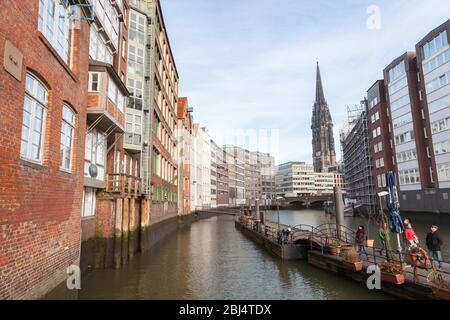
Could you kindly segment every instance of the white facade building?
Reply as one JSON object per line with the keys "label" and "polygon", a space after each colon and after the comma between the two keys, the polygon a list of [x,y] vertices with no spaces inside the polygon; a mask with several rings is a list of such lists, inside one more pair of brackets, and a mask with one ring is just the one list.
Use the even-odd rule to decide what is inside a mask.
{"label": "white facade building", "polygon": [[190,199],[192,209],[198,210],[211,207],[211,155],[210,136],[208,133],[206,128],[201,128],[199,124],[194,124],[193,129],[190,158],[190,184],[191,182],[190,191],[191,195]]}
{"label": "white facade building", "polygon": [[304,196],[322,194],[328,194],[332,193],[335,185],[335,180],[334,173],[316,173],[312,164],[307,164],[303,162],[290,162],[277,166],[275,179],[276,183],[276,192],[278,196],[289,197]]}

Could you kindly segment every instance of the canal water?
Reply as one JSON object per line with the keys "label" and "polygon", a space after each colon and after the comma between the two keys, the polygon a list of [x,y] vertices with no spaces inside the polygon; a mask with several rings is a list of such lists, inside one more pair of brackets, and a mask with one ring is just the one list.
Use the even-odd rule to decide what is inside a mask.
{"label": "canal water", "polygon": [[[234,216],[218,216],[206,220],[202,220],[178,231],[149,253],[136,256],[134,260],[119,270],[100,270],[90,273],[82,278],[82,290],[75,296],[62,286],[49,295],[49,299],[65,299],[69,298],[86,299],[174,299],[207,299],[243,300],[250,299],[284,300],[361,299],[392,299],[381,292],[370,291],[360,284],[313,267],[304,261],[283,262],[269,254],[234,228]],[[325,215],[323,211],[307,210],[287,210],[280,213],[280,222],[293,226],[300,224],[318,225],[334,221],[332,217]],[[450,229],[450,217],[439,216],[409,215],[420,238],[423,240],[430,224],[442,225],[442,235]],[[345,218],[345,224],[352,228],[367,222],[361,218]],[[277,212],[268,212],[266,218],[277,222]],[[444,256],[450,258],[449,245],[445,245]],[[369,226],[370,231],[376,239],[376,226]]]}
{"label": "canal water", "polygon": [[[137,256],[126,266],[119,270],[100,270],[92,272],[82,278],[82,289],[75,298],[82,299],[202,299],[223,299],[227,300],[264,299],[272,300],[283,299],[303,300],[316,299],[391,299],[381,292],[370,291],[360,284],[313,267],[304,261],[283,262],[269,254],[234,228],[234,216],[218,216],[206,220],[202,220],[178,231],[149,253]],[[293,225],[302,224],[318,225],[334,221],[322,211],[307,210],[287,211],[280,212],[281,223]],[[448,216],[445,222],[443,217],[425,218],[418,216],[410,217],[419,234],[423,238],[429,224],[434,223],[449,226]],[[47,297],[53,299],[64,299],[70,296],[65,288],[61,286]],[[358,218],[346,218],[346,224],[352,228],[364,222]],[[273,221],[277,221],[277,212],[268,212],[266,217]],[[450,256],[447,249],[446,256]]]}

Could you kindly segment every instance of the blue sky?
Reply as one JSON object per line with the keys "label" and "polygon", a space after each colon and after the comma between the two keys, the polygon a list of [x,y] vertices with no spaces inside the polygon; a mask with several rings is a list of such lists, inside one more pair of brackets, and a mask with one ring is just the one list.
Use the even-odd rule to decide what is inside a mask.
{"label": "blue sky", "polygon": [[[448,0],[387,0],[383,1],[343,0],[339,1],[327,0],[310,1],[302,0],[161,0],[166,25],[180,78],[180,96],[187,96],[194,111],[194,120],[209,128],[212,138],[220,145],[226,143],[236,143],[245,147],[275,154],[278,163],[294,160],[312,162],[311,129],[310,131],[312,107],[315,96],[315,62],[319,59],[326,98],[329,103],[335,127],[336,151],[340,153],[338,132],[346,120],[346,107],[357,104],[365,96],[367,89],[378,79],[382,79],[382,69],[404,52],[414,50],[415,44],[431,30],[450,18],[450,5]],[[380,8],[380,28],[367,28],[367,21],[374,16],[366,11],[373,4]],[[265,144],[263,139],[254,138],[268,136]]]}

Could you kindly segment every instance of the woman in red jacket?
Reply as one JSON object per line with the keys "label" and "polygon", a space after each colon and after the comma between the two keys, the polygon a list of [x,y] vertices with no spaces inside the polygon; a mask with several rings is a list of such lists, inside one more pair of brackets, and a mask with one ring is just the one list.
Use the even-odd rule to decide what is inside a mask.
{"label": "woman in red jacket", "polygon": [[406,225],[406,227],[405,232],[404,232],[406,240],[407,240],[409,245],[409,249],[416,247],[419,242],[419,240],[411,224],[410,223]]}

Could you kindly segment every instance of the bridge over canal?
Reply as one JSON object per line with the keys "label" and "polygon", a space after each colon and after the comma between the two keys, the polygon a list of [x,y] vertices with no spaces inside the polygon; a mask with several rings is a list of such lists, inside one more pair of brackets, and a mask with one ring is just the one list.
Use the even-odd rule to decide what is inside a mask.
{"label": "bridge over canal", "polygon": [[321,194],[317,195],[300,195],[296,197],[285,197],[282,201],[281,199],[279,203],[281,207],[302,206],[307,208],[315,206],[323,206],[325,202],[334,201],[334,195],[332,194]]}

